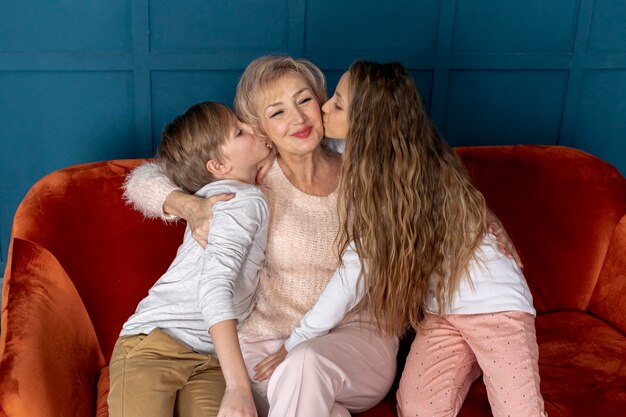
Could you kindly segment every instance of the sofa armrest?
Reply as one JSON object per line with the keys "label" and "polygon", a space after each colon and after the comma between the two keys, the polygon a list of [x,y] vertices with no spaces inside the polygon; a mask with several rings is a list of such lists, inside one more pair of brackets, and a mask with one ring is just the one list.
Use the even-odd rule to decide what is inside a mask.
{"label": "sofa armrest", "polygon": [[19,416],[56,416],[95,416],[97,384],[100,370],[105,364],[92,323],[77,291],[63,268],[52,254],[38,244],[25,240],[14,238],[10,249],[3,291],[0,346],[0,412],[12,417]]}
{"label": "sofa armrest", "polygon": [[588,311],[609,323],[626,335],[626,214],[618,224],[617,224],[609,244],[604,263],[600,272],[596,286],[588,308]]}

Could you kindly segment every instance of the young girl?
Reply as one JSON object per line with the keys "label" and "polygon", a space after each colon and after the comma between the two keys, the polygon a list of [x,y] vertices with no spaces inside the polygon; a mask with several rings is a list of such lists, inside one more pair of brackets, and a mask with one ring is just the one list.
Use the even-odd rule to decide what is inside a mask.
{"label": "young girl", "polygon": [[[419,94],[411,76],[400,64],[357,62],[343,75],[332,98],[323,106],[326,136],[346,139],[339,204],[343,224],[340,240],[340,251],[351,259],[355,251],[364,266],[358,287],[364,292],[362,303],[376,319],[379,325],[390,333],[401,334],[409,323],[417,333],[405,366],[397,395],[399,416],[456,416],[472,383],[482,372],[494,416],[545,416],[542,397],[539,389],[538,358],[532,298],[523,275],[513,259],[508,258],[499,251],[495,236],[486,227],[487,210],[483,196],[472,185],[454,152],[442,138],[423,110]],[[354,276],[342,280],[336,274],[321,298],[336,299],[335,305],[351,306],[359,297]],[[302,320],[323,322],[324,313],[316,307]],[[265,373],[280,356],[279,352],[260,364]]]}
{"label": "young girl", "polygon": [[485,227],[486,206],[482,194],[473,187],[455,153],[441,137],[424,111],[413,79],[401,65],[357,62],[346,72],[335,95],[324,108],[327,134],[347,133],[341,188],[340,213],[350,213],[343,220],[342,237],[343,247],[353,240],[360,258],[365,265],[363,276],[366,303],[381,325],[389,331],[400,332],[408,322],[416,329],[417,334],[406,363],[397,396],[399,415],[404,416],[456,415],[472,383],[482,372],[494,416],[545,416],[542,397],[539,388],[538,355],[531,293],[517,265],[498,251],[495,238]]}

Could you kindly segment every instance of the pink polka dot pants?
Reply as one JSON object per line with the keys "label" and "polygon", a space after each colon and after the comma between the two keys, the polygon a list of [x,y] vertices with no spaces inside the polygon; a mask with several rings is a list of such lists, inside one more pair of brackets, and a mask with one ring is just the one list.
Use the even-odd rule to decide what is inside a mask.
{"label": "pink polka dot pants", "polygon": [[546,417],[543,400],[539,389],[538,350],[533,316],[522,312],[511,311],[505,312],[469,315],[449,315],[443,316],[427,314],[411,347],[397,393],[399,417],[433,417],[456,416],[472,383],[482,373],[494,417]]}

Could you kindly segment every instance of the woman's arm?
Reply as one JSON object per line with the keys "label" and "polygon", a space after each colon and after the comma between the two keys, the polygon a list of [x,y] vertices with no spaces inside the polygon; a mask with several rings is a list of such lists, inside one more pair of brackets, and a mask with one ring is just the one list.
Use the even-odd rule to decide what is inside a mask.
{"label": "woman's arm", "polygon": [[519,268],[523,270],[523,264],[513,243],[505,229],[500,221],[490,209],[487,209],[486,218],[487,228],[488,232],[496,236],[499,250],[507,257],[514,259]]}
{"label": "woman's arm", "polygon": [[162,171],[157,163],[151,162],[146,162],[139,166],[129,173],[123,185],[123,196],[128,204],[148,218],[160,218],[164,220],[177,220],[176,216],[169,214],[164,211],[164,203],[169,195],[176,190],[180,190]]}
{"label": "woman's arm", "polygon": [[186,193],[174,184],[162,171],[157,163],[149,162],[141,165],[129,173],[123,185],[123,197],[134,209],[140,212],[147,218],[159,218],[168,222],[182,218],[188,222],[194,239],[205,248],[207,244],[207,237],[212,214],[212,206],[219,201],[227,201],[234,197],[234,194],[221,194],[205,199]]}

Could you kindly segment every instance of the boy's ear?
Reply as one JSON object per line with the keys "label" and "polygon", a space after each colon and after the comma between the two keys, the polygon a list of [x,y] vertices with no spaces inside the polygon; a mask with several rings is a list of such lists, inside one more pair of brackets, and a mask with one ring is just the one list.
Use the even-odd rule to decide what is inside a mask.
{"label": "boy's ear", "polygon": [[221,177],[222,176],[230,171],[230,167],[226,164],[218,160],[210,159],[206,164],[206,166],[207,170],[217,177]]}

